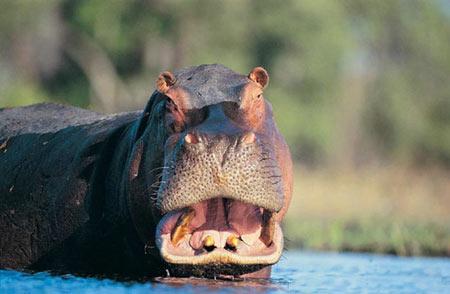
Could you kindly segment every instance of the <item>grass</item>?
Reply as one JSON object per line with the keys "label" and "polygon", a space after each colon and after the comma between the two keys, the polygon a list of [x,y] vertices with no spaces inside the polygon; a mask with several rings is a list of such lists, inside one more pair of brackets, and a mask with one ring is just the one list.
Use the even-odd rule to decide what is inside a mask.
{"label": "grass", "polygon": [[450,180],[450,172],[437,169],[417,170],[394,166],[388,167],[367,168],[358,170],[307,170],[297,169],[295,174],[294,197],[284,223],[285,232],[288,248],[298,248],[339,251],[358,251],[384,253],[403,255],[437,255],[450,256]]}

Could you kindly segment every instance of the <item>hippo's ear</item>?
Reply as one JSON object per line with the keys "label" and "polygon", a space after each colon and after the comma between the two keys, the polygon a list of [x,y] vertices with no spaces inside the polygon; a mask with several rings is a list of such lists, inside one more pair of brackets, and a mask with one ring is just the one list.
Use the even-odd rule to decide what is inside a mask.
{"label": "hippo's ear", "polygon": [[251,80],[255,82],[263,89],[268,85],[269,80],[269,76],[267,72],[264,68],[260,67],[256,67],[249,73],[248,78]]}
{"label": "hippo's ear", "polygon": [[161,93],[166,94],[169,89],[169,88],[175,84],[176,80],[175,76],[170,72],[168,71],[164,72],[162,72],[159,76],[156,82],[156,89]]}

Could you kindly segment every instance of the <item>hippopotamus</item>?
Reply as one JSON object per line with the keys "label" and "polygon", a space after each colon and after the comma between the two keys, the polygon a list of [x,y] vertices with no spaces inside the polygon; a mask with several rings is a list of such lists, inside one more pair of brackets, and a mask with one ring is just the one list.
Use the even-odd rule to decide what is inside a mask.
{"label": "hippopotamus", "polygon": [[0,268],[94,275],[147,276],[183,276],[247,278],[270,278],[271,266],[279,260],[283,250],[282,220],[288,208],[292,193],[292,163],[289,149],[274,121],[271,105],[262,95],[270,80],[266,69],[257,66],[247,75],[239,74],[220,64],[196,66],[160,74],[156,81],[156,88],[143,111],[130,112],[106,115],[74,107],[50,103],[0,109]]}

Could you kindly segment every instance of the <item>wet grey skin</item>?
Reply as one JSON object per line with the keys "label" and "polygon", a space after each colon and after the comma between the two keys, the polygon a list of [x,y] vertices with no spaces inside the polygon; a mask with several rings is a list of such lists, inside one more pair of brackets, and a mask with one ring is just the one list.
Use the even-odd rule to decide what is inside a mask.
{"label": "wet grey skin", "polygon": [[[226,105],[240,106],[242,87],[249,82],[248,78],[220,65],[202,65],[175,71],[176,85],[189,94],[188,112],[202,112],[202,121],[181,131],[175,144],[168,144],[169,133],[165,120],[167,96],[157,91],[152,94],[147,105],[143,111],[105,115],[73,107],[47,103],[24,107],[0,109],[0,234],[0,268],[38,271],[43,270],[84,275],[159,276],[168,274],[206,276],[209,270],[230,274],[242,274],[258,270],[265,265],[213,265],[200,267],[168,264],[161,256],[155,237],[158,224],[164,215],[213,198],[222,198],[251,204],[271,212],[278,212],[283,206],[282,185],[271,138],[258,133],[254,142],[246,144],[242,139],[248,131],[231,121],[224,109]],[[194,132],[199,140],[197,144],[186,144],[185,134]]]}

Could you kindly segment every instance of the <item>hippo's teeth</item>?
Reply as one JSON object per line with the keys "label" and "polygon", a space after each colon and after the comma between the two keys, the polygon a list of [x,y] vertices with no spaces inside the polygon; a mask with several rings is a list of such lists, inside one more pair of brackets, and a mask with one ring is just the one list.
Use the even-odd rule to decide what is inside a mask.
{"label": "hippo's teeth", "polygon": [[267,246],[270,246],[272,243],[275,230],[275,220],[273,216],[273,213],[266,210],[265,209],[262,218],[262,228],[260,238],[263,243]]}
{"label": "hippo's teeth", "polygon": [[177,222],[171,234],[171,241],[174,246],[178,246],[179,243],[189,231],[189,224],[192,219],[193,219],[195,215],[195,212],[192,208],[181,215],[177,221]]}
{"label": "hippo's teeth", "polygon": [[204,248],[205,247],[210,247],[215,245],[214,238],[212,236],[208,235],[208,237],[207,235],[203,241]]}
{"label": "hippo's teeth", "polygon": [[238,243],[239,239],[235,235],[231,235],[227,238],[226,243],[230,248],[235,249],[237,248]]}
{"label": "hippo's teeth", "polygon": [[258,239],[261,235],[262,230],[260,226],[255,232],[247,234],[242,234],[240,238],[241,238],[244,243],[250,246],[252,246]]}

